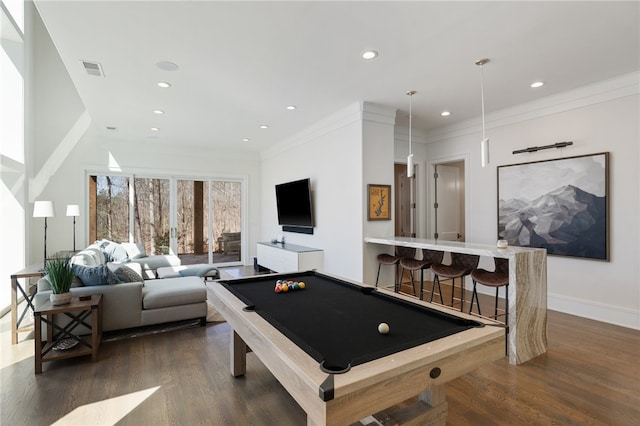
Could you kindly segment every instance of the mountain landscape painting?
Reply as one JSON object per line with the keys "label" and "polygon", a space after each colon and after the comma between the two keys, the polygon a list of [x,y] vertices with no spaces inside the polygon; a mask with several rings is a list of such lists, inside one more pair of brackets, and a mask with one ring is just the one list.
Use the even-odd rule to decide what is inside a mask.
{"label": "mountain landscape painting", "polygon": [[608,198],[608,153],[595,154],[552,160],[502,166],[498,166],[498,238],[506,240],[510,246],[545,248],[549,255],[559,255],[604,260],[608,260],[608,219],[607,214]]}

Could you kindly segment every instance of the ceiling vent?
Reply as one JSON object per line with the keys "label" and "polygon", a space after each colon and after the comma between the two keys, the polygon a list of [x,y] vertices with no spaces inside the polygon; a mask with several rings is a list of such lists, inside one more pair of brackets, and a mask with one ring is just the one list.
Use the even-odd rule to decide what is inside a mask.
{"label": "ceiling vent", "polygon": [[99,77],[104,77],[104,72],[103,74],[102,68],[100,64],[96,62],[82,61],[83,66],[88,75]]}

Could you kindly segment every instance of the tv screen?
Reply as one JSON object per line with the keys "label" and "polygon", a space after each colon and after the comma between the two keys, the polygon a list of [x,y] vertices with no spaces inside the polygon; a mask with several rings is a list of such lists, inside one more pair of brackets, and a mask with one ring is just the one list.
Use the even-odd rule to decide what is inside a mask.
{"label": "tv screen", "polygon": [[313,219],[310,186],[310,178],[284,183],[276,185],[276,195],[278,219],[278,225],[306,227],[313,227]]}

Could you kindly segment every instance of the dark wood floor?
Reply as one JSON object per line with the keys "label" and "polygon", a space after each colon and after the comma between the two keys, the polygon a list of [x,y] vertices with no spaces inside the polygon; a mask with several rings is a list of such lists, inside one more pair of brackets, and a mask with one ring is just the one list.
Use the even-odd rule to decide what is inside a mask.
{"label": "dark wood floor", "polygon": [[[229,328],[225,322],[102,343],[98,362],[91,363],[89,357],[45,363],[42,375],[34,375],[33,340],[22,338],[18,345],[10,345],[6,315],[1,321],[1,390],[0,425],[90,424],[147,425],[305,425],[307,420],[303,411],[253,354],[248,355],[247,377],[235,379],[229,374]],[[640,425],[640,332],[551,311],[548,322],[549,352],[521,366],[510,366],[505,358],[449,383],[446,390],[449,407],[447,425]]]}

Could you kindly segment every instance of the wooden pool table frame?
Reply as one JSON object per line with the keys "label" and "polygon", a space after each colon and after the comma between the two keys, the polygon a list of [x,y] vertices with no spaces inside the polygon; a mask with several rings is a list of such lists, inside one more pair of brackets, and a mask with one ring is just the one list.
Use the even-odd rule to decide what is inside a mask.
{"label": "wooden pool table frame", "polygon": [[[353,367],[346,373],[333,375],[333,399],[325,401],[319,395],[319,390],[329,375],[320,370],[318,363],[257,313],[243,311],[244,303],[220,284],[214,282],[207,284],[215,296],[210,301],[233,329],[230,346],[231,354],[231,374],[236,377],[246,373],[246,356],[248,347],[272,373],[307,414],[307,425],[348,425],[372,415],[396,419],[398,423],[427,424],[445,424],[447,412],[444,389],[444,384],[477,368],[505,356],[504,328],[491,326],[475,328]],[[377,290],[395,297],[452,314],[451,310],[426,303],[410,297],[384,290]],[[413,404],[393,407],[417,395],[419,399]],[[457,316],[478,320],[478,317],[455,312]],[[498,324],[489,320],[479,319],[486,324]],[[330,279],[342,279],[323,274]],[[279,274],[272,274],[275,280]]]}

